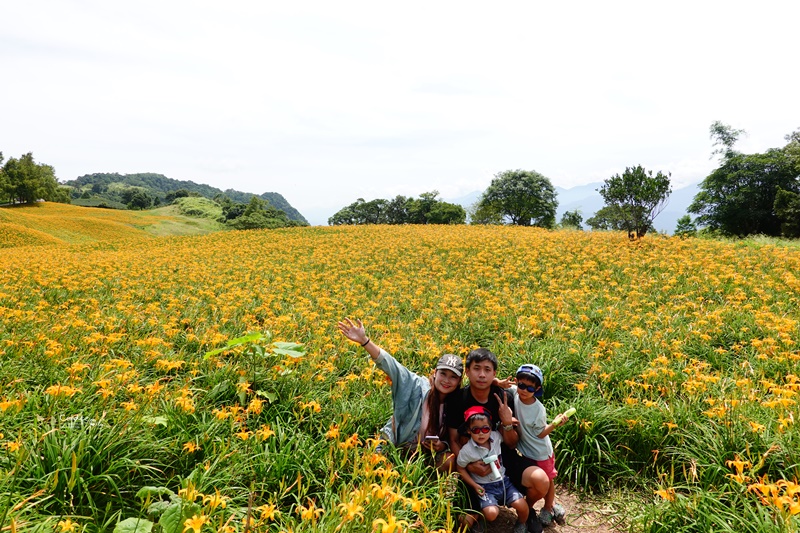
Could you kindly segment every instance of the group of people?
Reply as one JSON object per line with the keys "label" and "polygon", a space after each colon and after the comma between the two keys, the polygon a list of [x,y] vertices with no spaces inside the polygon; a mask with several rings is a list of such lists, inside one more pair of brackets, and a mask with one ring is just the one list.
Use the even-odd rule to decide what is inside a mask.
{"label": "group of people", "polygon": [[[347,318],[338,323],[338,328],[346,338],[364,348],[378,367],[391,378],[393,415],[381,431],[383,438],[396,446],[413,451],[420,450],[430,453],[435,467],[444,472],[457,471],[466,485],[472,511],[464,517],[473,532],[484,530],[484,523],[496,520],[502,506],[512,507],[518,516],[513,533],[538,532],[555,522],[563,525],[565,514],[563,507],[555,503],[555,478],[557,474],[549,434],[568,419],[560,416],[548,424],[546,410],[540,401],[544,378],[541,369],[533,364],[524,364],[517,369],[515,379],[498,380],[497,375],[498,361],[495,354],[484,348],[471,350],[464,364],[459,356],[446,354],[439,359],[432,376],[423,376],[412,372],[370,339],[361,320],[353,321]],[[543,499],[544,504],[538,515],[532,506]],[[462,387],[464,373],[470,382]]]}

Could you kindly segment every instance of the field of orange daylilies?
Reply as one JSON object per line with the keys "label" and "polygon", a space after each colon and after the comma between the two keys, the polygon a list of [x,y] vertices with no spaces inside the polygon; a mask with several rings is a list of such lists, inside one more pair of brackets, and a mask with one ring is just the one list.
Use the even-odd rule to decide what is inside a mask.
{"label": "field of orange daylilies", "polygon": [[476,226],[311,227],[268,231],[224,232],[192,237],[152,237],[127,213],[49,205],[34,211],[0,210],[0,519],[3,531],[47,530],[188,531],[455,531],[460,510],[448,493],[449,481],[429,471],[422,460],[401,461],[392,450],[376,453],[376,433],[391,411],[388,382],[359,348],[345,341],[334,326],[343,316],[363,319],[372,338],[415,371],[428,374],[441,353],[463,354],[481,345],[497,353],[505,377],[524,361],[538,363],[545,372],[545,404],[551,414],[576,406],[576,418],[553,434],[561,482],[579,490],[597,493],[619,488],[636,492],[644,504],[624,520],[644,531],[709,531],[733,523],[731,531],[795,531],[800,513],[798,397],[800,390],[800,250],[779,244],[677,238],[655,235],[631,243],[624,234]]}

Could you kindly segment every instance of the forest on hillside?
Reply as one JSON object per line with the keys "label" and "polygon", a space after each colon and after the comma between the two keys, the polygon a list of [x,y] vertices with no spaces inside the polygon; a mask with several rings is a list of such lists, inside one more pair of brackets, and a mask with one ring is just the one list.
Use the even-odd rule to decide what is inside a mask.
{"label": "forest on hillside", "polygon": [[67,181],[63,185],[70,188],[72,203],[76,205],[97,206],[105,205],[105,207],[142,209],[172,203],[176,197],[193,196],[203,197],[217,201],[224,198],[236,204],[247,204],[255,197],[267,202],[270,206],[284,212],[289,219],[304,224],[308,224],[307,220],[278,192],[266,192],[260,195],[238,191],[231,189],[223,190],[204,184],[199,184],[192,181],[172,179],[160,174],[152,173],[121,174],[117,173],[95,173],[81,176],[73,180]]}

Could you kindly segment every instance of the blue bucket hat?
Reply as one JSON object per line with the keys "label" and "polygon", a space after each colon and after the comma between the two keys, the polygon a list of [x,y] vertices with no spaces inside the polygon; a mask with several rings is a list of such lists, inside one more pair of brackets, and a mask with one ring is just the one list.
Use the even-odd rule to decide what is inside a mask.
{"label": "blue bucket hat", "polygon": [[543,394],[543,374],[541,370],[538,366],[531,364],[522,364],[517,370],[516,377],[517,381],[521,378],[526,378],[529,380],[539,383],[540,387],[533,395],[537,398],[541,398]]}

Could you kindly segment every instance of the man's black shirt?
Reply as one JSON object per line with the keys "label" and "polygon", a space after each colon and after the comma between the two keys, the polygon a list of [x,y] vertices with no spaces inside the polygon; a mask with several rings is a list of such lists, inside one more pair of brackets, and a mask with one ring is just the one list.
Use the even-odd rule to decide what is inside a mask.
{"label": "man's black shirt", "polygon": [[473,406],[483,406],[489,411],[492,417],[492,425],[495,429],[500,421],[499,414],[499,409],[501,404],[495,396],[496,393],[502,400],[504,394],[507,396],[507,403],[511,410],[513,415],[515,415],[513,397],[509,391],[498,386],[492,385],[490,391],[488,401],[484,404],[477,401],[471,393],[469,384],[460,390],[450,394],[445,401],[445,405],[446,421],[448,428],[457,428],[462,435],[468,434],[463,430],[464,422],[464,414],[466,410]]}

